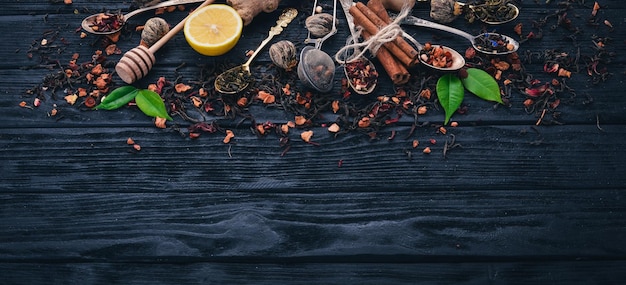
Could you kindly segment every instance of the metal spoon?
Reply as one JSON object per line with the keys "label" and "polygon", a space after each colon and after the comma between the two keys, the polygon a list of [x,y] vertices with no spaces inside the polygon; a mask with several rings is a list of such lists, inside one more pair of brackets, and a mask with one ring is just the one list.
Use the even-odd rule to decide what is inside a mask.
{"label": "metal spoon", "polygon": [[83,19],[81,26],[85,31],[93,34],[102,35],[112,34],[117,32],[122,29],[123,25],[133,16],[143,12],[164,7],[194,3],[204,2],[204,0],[170,0],[155,5],[134,10],[124,15],[121,15],[121,19],[117,19],[121,21],[121,25],[116,29],[109,30],[105,31],[97,31],[93,29],[93,26],[96,26],[96,22],[98,17],[104,13],[93,14]]}
{"label": "metal spoon", "polygon": [[420,53],[419,59],[421,63],[432,69],[443,71],[455,71],[460,69],[464,67],[466,62],[463,56],[455,50],[449,47],[441,45],[432,44],[432,49],[441,48],[444,53],[448,53],[451,61],[450,65],[446,67],[441,67],[430,64],[427,61],[427,59],[423,58],[422,55],[428,55],[429,51],[425,51],[423,45],[419,44],[417,46]]}
{"label": "metal spoon", "polygon": [[[403,19],[401,23],[411,25],[430,28],[444,31],[455,34],[468,39],[476,50],[483,53],[493,55],[503,55],[515,52],[519,49],[519,42],[508,36],[497,33],[482,33],[476,36],[472,35],[461,30],[444,25],[432,22],[412,16],[408,16]],[[500,37],[503,41],[508,43],[508,48],[502,51],[498,50],[490,50],[477,44],[477,40],[484,38],[488,38],[490,37]]]}
{"label": "metal spoon", "polygon": [[[334,76],[335,65],[333,59],[326,53],[321,50],[322,43],[333,35],[337,33],[336,24],[336,1],[333,0],[333,17],[332,28],[330,32],[322,38],[312,39],[310,31],[309,31],[305,44],[315,40],[315,47],[307,46],[302,49],[297,70],[299,79],[307,86],[315,89],[321,92],[328,92],[333,88],[332,84]],[[313,16],[315,13],[315,7],[317,7],[317,0],[313,4]]]}
{"label": "metal spoon", "polygon": [[[486,19],[483,17],[475,17],[477,18],[484,23],[492,25],[497,25],[507,23],[515,19],[519,16],[519,8],[515,5],[511,3],[507,3],[507,7],[514,10],[513,15],[513,16],[508,19],[499,21],[490,21]],[[473,13],[475,13],[476,8],[481,5],[473,5],[460,2],[456,2],[456,5],[457,4],[462,8],[466,6]]]}
{"label": "metal spoon", "polygon": [[244,64],[235,67],[225,71],[216,77],[214,84],[216,90],[222,93],[229,94],[233,94],[241,91],[248,87],[251,77],[250,65],[254,58],[256,57],[263,47],[269,43],[273,37],[281,33],[286,26],[297,16],[298,12],[295,8],[286,8],[277,20],[275,26],[270,29],[268,37],[264,40]]}
{"label": "metal spoon", "polygon": [[[371,93],[377,86],[378,76],[375,66],[370,60],[363,56],[355,60],[360,62],[358,64],[365,66],[368,75],[367,77],[373,82],[368,82],[368,84],[361,86],[355,86],[355,79],[359,79],[359,76],[353,76],[353,72],[349,72],[348,63],[344,64],[344,72],[348,80],[349,85],[357,94],[361,94],[363,95]],[[348,25],[351,34],[354,41],[358,39],[354,24],[352,15],[349,12],[350,7],[352,6],[353,2],[352,0],[340,0],[342,8],[344,12]]]}

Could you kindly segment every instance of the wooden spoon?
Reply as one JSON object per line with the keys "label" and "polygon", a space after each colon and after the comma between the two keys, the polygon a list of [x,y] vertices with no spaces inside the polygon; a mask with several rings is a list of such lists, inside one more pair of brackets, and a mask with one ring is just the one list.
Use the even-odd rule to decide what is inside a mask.
{"label": "wooden spoon", "polygon": [[[116,72],[121,79],[128,84],[131,84],[147,75],[156,61],[154,54],[177,33],[182,30],[186,21],[191,16],[189,15],[182,20],[166,34],[149,48],[141,45],[126,52],[122,58],[120,59],[115,68]],[[214,0],[206,0],[193,11],[195,11],[214,2]]]}

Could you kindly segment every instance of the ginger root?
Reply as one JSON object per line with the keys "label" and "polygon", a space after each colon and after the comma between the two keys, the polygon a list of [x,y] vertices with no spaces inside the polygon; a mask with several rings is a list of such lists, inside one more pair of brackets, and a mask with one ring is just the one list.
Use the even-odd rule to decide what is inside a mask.
{"label": "ginger root", "polygon": [[396,12],[400,12],[403,6],[403,5],[408,4],[410,9],[411,8],[415,5],[415,0],[380,0],[385,8]]}
{"label": "ginger root", "polygon": [[227,4],[234,8],[242,18],[244,26],[249,24],[253,19],[257,15],[262,11],[268,13],[275,11],[278,7],[278,5],[281,0],[227,0]]}

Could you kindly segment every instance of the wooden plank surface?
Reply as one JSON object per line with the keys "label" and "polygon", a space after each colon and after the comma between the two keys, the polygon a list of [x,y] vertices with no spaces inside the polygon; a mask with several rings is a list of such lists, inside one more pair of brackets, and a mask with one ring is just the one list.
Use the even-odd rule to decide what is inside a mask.
{"label": "wooden plank surface", "polygon": [[[421,148],[413,148],[411,141],[400,138],[409,133],[409,127],[396,128],[398,138],[390,141],[385,138],[372,142],[364,133],[359,136],[321,137],[317,146],[294,140],[290,150],[281,158],[284,148],[280,146],[277,135],[261,138],[246,129],[238,130],[235,145],[223,145],[221,134],[206,135],[199,140],[190,140],[173,131],[163,132],[147,122],[143,127],[113,128],[92,127],[82,128],[19,128],[5,129],[0,141],[0,152],[5,160],[1,167],[4,174],[12,173],[2,178],[6,193],[19,193],[25,189],[31,192],[47,192],[53,189],[61,193],[72,192],[147,191],[157,193],[165,191],[203,192],[209,189],[221,189],[313,192],[352,189],[403,189],[408,191],[423,189],[576,189],[584,191],[624,186],[625,182],[624,171],[624,142],[616,142],[610,137],[624,137],[624,128],[617,126],[605,126],[606,134],[600,133],[596,126],[562,126],[557,128],[537,131],[525,126],[502,126],[458,127],[446,136],[436,134],[434,130],[420,131],[412,137],[432,148],[432,154],[424,155]],[[461,147],[450,150],[443,158],[444,143],[454,135]],[[143,148],[137,153],[125,141],[130,136]],[[314,131],[321,133],[327,132],[320,127]],[[433,145],[428,141],[432,138],[438,141]]]}
{"label": "wooden plank surface", "polygon": [[[276,133],[260,137],[252,131],[253,121],[215,116],[204,117],[236,132],[232,144],[222,144],[223,131],[190,140],[187,130],[189,122],[179,117],[166,129],[157,129],[150,118],[131,106],[107,112],[66,105],[61,89],[35,109],[19,108],[20,101],[33,102],[27,91],[40,85],[44,77],[59,71],[75,53],[88,60],[95,50],[103,48],[97,37],[80,38],[79,23],[87,14],[108,10],[130,11],[131,1],[75,1],[71,6],[58,1],[23,0],[6,3],[0,11],[0,149],[0,267],[3,284],[312,284],[618,284],[626,278],[626,216],[626,97],[622,88],[626,70],[623,2],[602,0],[598,20],[609,19],[613,26],[584,24],[594,3],[587,1],[568,1],[573,7],[567,14],[583,29],[578,33],[546,26],[542,40],[524,42],[521,52],[551,49],[592,54],[592,36],[611,37],[607,48],[616,53],[610,65],[611,78],[594,86],[582,70],[566,81],[576,92],[561,103],[554,123],[536,125],[541,113],[525,111],[522,103],[527,97],[514,91],[509,106],[498,106],[469,95],[464,100],[469,112],[452,117],[460,124],[443,134],[437,131],[443,120],[443,109],[433,109],[420,118],[413,132],[414,117],[404,115],[398,123],[382,128],[373,140],[363,130],[332,136],[324,127],[340,117],[328,111],[310,127],[292,129],[289,150],[282,146]],[[146,86],[162,76],[183,81],[197,81],[200,71],[246,61],[245,52],[260,44],[279,13],[261,14],[244,32],[241,42],[226,56],[211,58],[198,55],[187,45],[181,32],[157,53],[158,61],[152,72],[135,86]],[[564,2],[520,1],[522,12],[518,21],[494,28],[458,19],[450,24],[474,34],[488,28],[512,35],[514,25],[520,21],[528,32],[538,18],[556,11]],[[296,6],[301,15],[274,40],[291,39],[300,50],[304,45],[304,21],[313,1],[283,1],[281,7]],[[258,122],[284,123],[295,118],[289,111],[256,103],[245,111]],[[439,40],[462,52],[468,47],[466,40],[437,31],[404,27],[421,42]],[[133,19],[117,46],[124,52],[136,46],[140,38],[133,28],[155,14],[147,13]],[[331,56],[344,44],[347,33],[344,17],[338,12],[339,33],[323,45]],[[384,75],[375,95],[349,99],[357,104],[396,92]],[[50,62],[41,63],[42,52],[30,49],[56,32],[54,47],[48,47]],[[549,80],[540,62],[526,62],[525,67],[541,80]],[[187,14],[181,11],[162,15],[169,23],[175,23]],[[313,129],[315,145],[302,142],[299,133]],[[256,71],[271,61],[265,52],[255,60]],[[428,19],[428,6],[417,6],[412,14]],[[143,148],[138,152],[125,142],[131,136]],[[48,116],[55,103],[61,115]],[[460,146],[443,152],[453,141]],[[341,99],[338,85],[331,94]],[[110,66],[122,55],[111,55]],[[428,146],[431,154],[421,153]]]}
{"label": "wooden plank surface", "polygon": [[2,194],[3,211],[16,213],[12,220],[3,222],[4,236],[0,258],[5,260],[72,259],[87,261],[107,260],[116,261],[181,257],[191,260],[224,261],[246,257],[262,260],[276,258],[315,258],[328,261],[361,255],[373,255],[387,261],[399,256],[408,262],[465,261],[483,258],[494,261],[517,260],[539,257],[547,259],[577,260],[623,258],[626,251],[621,239],[626,231],[624,193],[618,190],[595,190],[591,194],[576,190],[494,191],[456,191],[452,190],[397,192],[389,191],[380,192],[286,193],[256,192],[162,193],[26,194]]}
{"label": "wooden plank surface", "polygon": [[[8,280],[21,280],[5,284],[39,284],[43,283],[63,284],[58,280],[69,281],[64,283],[96,284],[105,283],[160,284],[277,284],[382,284],[439,284],[443,283],[466,284],[530,284],[543,283],[558,284],[619,284],[624,279],[623,262],[604,261],[594,262],[488,263],[412,264],[398,263],[394,264],[369,262],[359,264],[325,263],[288,263],[283,265],[270,263],[257,263],[253,266],[243,263],[228,263],[224,264],[208,263],[183,264],[177,263],[160,265],[140,263],[100,263],[38,264],[32,267],[26,267],[21,263],[0,265]],[[33,270],[46,271],[49,275],[32,274]],[[598,283],[598,279],[606,282]]]}

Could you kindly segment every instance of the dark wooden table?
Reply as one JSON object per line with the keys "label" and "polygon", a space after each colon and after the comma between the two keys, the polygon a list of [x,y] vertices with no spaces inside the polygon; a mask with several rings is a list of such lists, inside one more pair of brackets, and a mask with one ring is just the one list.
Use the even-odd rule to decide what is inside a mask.
{"label": "dark wooden table", "polygon": [[[564,81],[576,91],[562,93],[561,105],[541,117],[541,109],[529,113],[522,105],[527,96],[514,89],[507,105],[497,106],[466,93],[467,113],[453,116],[459,127],[448,127],[445,135],[437,131],[444,112],[436,105],[414,125],[412,116],[403,116],[399,122],[381,127],[372,140],[367,132],[356,130],[333,137],[324,127],[339,117],[331,112],[315,118],[311,125],[292,129],[287,153],[276,134],[260,136],[251,130],[255,121],[282,124],[295,118],[291,111],[255,101],[237,117],[207,116],[203,119],[235,131],[233,142],[224,145],[222,131],[189,139],[187,128],[191,123],[177,115],[164,130],[133,106],[111,111],[94,111],[64,102],[65,89],[41,92],[42,104],[33,108],[34,96],[28,90],[41,90],[43,79],[64,69],[75,52],[86,62],[102,44],[102,38],[90,35],[82,39],[78,31],[81,19],[92,12],[131,8],[131,2],[75,0],[71,6],[58,1],[19,0],[5,2],[0,10],[0,156],[0,284],[239,284],[244,283],[263,284],[507,284],[621,284],[626,278],[626,127],[624,2],[603,0],[595,24],[588,24],[593,1],[522,1],[520,19],[495,28],[459,19],[450,24],[474,34],[487,27],[512,36],[514,24],[523,23],[524,34],[533,30],[533,23],[570,3],[566,16],[579,31],[568,30],[551,17],[543,28],[543,38],[523,42],[519,54],[527,60],[532,53],[555,49],[571,54],[581,53],[580,70]],[[153,71],[134,85],[142,88],[162,77],[179,82],[199,82],[202,70],[216,70],[246,60],[245,52],[259,45],[276,18],[279,12],[260,15],[244,32],[239,44],[223,57],[204,57],[190,49],[181,33],[159,50]],[[594,85],[582,58],[592,52],[595,37],[609,38],[604,49],[613,54],[607,80]],[[301,49],[305,37],[304,20],[313,3],[285,0],[281,7],[292,6],[301,10],[297,19],[273,40],[290,39]],[[440,41],[463,52],[469,45],[464,39],[431,30],[404,27],[420,41]],[[395,94],[384,72],[379,87],[372,96],[342,98],[338,67],[335,87],[328,96],[344,102],[374,102],[377,96]],[[133,29],[155,14],[149,12],[133,18],[117,44],[123,53],[139,44],[139,33]],[[344,16],[339,10],[339,32],[323,46],[332,55],[343,45],[348,34]],[[528,60],[523,65],[539,79],[546,82],[555,76],[544,73],[542,60]],[[174,26],[195,5],[188,5],[185,12],[177,11],[160,15]],[[254,68],[267,67],[271,60],[265,51],[253,63]],[[299,132],[313,129],[315,145],[302,142]],[[428,6],[417,6],[411,13],[428,19]],[[129,136],[142,148],[138,152],[125,142]],[[460,146],[442,153],[453,137]],[[114,64],[122,54],[113,54],[106,59]],[[433,150],[428,156],[421,152],[426,145]],[[419,81],[424,72],[418,70],[413,77]],[[412,148],[412,140],[420,140],[420,146]],[[113,85],[124,85],[115,75]],[[58,114],[50,116],[55,103]],[[602,23],[606,18],[614,29]]]}

